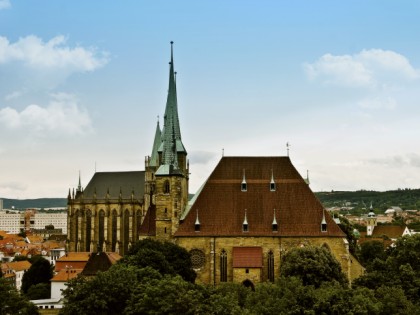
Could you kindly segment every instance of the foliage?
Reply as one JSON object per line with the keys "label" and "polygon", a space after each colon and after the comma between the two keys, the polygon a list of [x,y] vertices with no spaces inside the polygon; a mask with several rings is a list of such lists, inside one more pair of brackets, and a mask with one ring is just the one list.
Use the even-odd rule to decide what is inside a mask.
{"label": "foliage", "polygon": [[163,275],[179,275],[186,281],[195,282],[196,274],[192,267],[190,256],[187,250],[177,245],[170,242],[162,242],[151,239],[144,239],[133,244],[128,252],[120,262],[130,265],[136,266],[140,268],[151,267],[159,271]]}
{"label": "foliage", "polygon": [[342,215],[340,218],[340,225],[339,225],[341,229],[346,235],[349,245],[349,250],[351,254],[357,257],[357,252],[356,254],[357,248],[357,238],[354,234],[354,227],[350,221]]}
{"label": "foliage", "polygon": [[128,266],[121,264],[116,264],[107,271],[98,273],[95,277],[91,278],[79,277],[70,281],[67,289],[63,291],[63,295],[67,301],[60,314],[120,314],[125,308],[129,300],[132,293],[140,283],[144,284],[154,279],[159,279],[162,277],[158,272],[151,268],[140,269],[133,266]]}
{"label": "foliage", "polygon": [[26,294],[31,286],[41,283],[45,283],[49,285],[50,280],[53,276],[53,267],[46,259],[41,256],[35,256],[30,259],[32,264],[30,268],[24,273],[22,280],[22,285],[21,290]]}
{"label": "foliage", "polygon": [[386,255],[384,246],[383,242],[374,240],[372,241],[368,241],[361,244],[358,257],[363,266],[367,267],[369,265],[377,258],[381,260],[382,260],[386,259]]}
{"label": "foliage", "polygon": [[43,299],[47,299],[50,298],[51,287],[50,284],[44,283],[39,283],[31,286],[29,288],[26,294],[27,298],[31,300]]}
{"label": "foliage", "polygon": [[[420,235],[417,234],[412,236],[405,236],[397,240],[394,247],[390,248],[386,253],[387,255],[383,258],[375,257],[367,266],[367,273],[355,281],[353,285],[360,287],[362,286],[377,291],[382,287],[394,288],[398,288],[402,289],[403,295],[412,303],[419,305],[420,291]],[[385,292],[385,288],[381,290]]]}
{"label": "foliage", "polygon": [[342,285],[346,284],[347,280],[341,269],[339,262],[334,258],[329,250],[323,247],[319,247],[307,246],[308,247],[294,248],[288,251],[282,258],[281,268],[280,273],[285,277],[295,276],[301,279],[304,285],[315,285],[313,286],[318,287],[324,282],[336,281]]}
{"label": "foliage", "polygon": [[21,295],[13,288],[12,289],[5,279],[0,278],[0,315],[13,314],[21,314],[26,315],[39,314],[37,307],[33,303],[29,302],[25,296]]}

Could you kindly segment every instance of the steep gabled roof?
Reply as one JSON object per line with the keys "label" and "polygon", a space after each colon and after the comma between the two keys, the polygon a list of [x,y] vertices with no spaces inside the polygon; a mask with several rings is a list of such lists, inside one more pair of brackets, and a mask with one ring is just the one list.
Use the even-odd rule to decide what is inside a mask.
{"label": "steep gabled roof", "polygon": [[134,198],[140,200],[144,198],[144,193],[145,171],[128,171],[126,172],[96,172],[88,184],[83,192],[83,198],[92,199],[96,192],[96,199],[104,199],[109,190],[109,199],[118,199],[121,190],[123,200],[131,198],[132,191],[134,191]]}
{"label": "steep gabled roof", "polygon": [[106,271],[120,259],[122,258],[121,256],[116,253],[98,252],[96,253],[92,253],[82,272],[82,275],[87,276],[95,276],[98,272],[102,272]]}
{"label": "steep gabled roof", "polygon": [[[187,214],[183,214],[184,219],[180,224],[175,236],[317,236],[325,236],[344,237],[345,235],[329,215],[325,213],[327,232],[321,232],[321,224],[323,217],[323,207],[293,165],[288,157],[223,157],[209,178]],[[198,212],[200,223],[200,232],[195,231],[195,223]],[[274,191],[269,190],[272,174],[276,185]],[[242,230],[246,208],[247,224],[247,231]],[[277,224],[277,231],[273,231],[274,208]],[[245,191],[241,191],[244,175],[247,187]]]}
{"label": "steep gabled roof", "polygon": [[155,205],[151,205],[148,210],[140,228],[139,233],[140,236],[156,236],[156,207]]}
{"label": "steep gabled roof", "polygon": [[372,237],[381,237],[385,235],[386,236],[392,239],[395,239],[403,236],[404,232],[407,227],[406,226],[402,226],[382,225],[376,225],[373,230]]}

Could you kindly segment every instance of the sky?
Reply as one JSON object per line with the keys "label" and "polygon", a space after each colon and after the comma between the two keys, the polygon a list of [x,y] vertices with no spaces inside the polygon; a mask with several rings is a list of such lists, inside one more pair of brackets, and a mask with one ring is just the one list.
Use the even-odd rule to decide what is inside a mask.
{"label": "sky", "polygon": [[174,41],[174,63],[177,74],[178,106],[182,137],[190,162],[190,192],[194,193],[206,180],[222,156],[287,156],[286,142],[290,144],[289,156],[297,169],[305,178],[308,170],[312,191],[349,190],[391,190],[401,188],[420,188],[420,2],[379,0],[341,1],[330,0],[264,1],[235,0],[198,1],[78,0],[66,1],[44,0],[0,0],[0,197],[22,199],[48,197],[66,197],[69,189],[77,186],[80,171],[82,186],[86,186],[95,171],[121,171],[144,170],[144,157],[150,155],[157,121],[162,125],[169,79],[170,41]]}

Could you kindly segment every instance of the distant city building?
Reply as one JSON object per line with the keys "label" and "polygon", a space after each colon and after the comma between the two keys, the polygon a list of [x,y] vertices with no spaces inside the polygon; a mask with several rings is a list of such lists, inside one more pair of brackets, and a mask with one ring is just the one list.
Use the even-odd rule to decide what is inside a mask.
{"label": "distant city building", "polygon": [[20,233],[22,229],[24,229],[25,226],[24,217],[22,214],[18,213],[12,213],[0,212],[0,229],[12,234],[16,234]]}
{"label": "distant city building", "polygon": [[3,209],[3,199],[0,199],[0,213]]}

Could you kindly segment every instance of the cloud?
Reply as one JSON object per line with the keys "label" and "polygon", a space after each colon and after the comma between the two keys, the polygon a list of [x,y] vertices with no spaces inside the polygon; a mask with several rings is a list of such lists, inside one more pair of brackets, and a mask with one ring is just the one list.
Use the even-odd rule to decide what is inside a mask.
{"label": "cloud", "polygon": [[20,112],[15,109],[8,107],[0,109],[0,122],[7,130],[24,130],[39,136],[52,135],[71,135],[84,134],[92,131],[91,121],[88,112],[78,106],[77,101],[74,96],[63,93],[51,94],[52,99],[46,107],[44,107],[34,104],[28,106]]}
{"label": "cloud", "polygon": [[5,101],[9,101],[20,97],[23,93],[23,91],[15,91],[11,93],[10,93],[4,97]]}
{"label": "cloud", "polygon": [[376,164],[388,167],[401,167],[406,166],[420,168],[420,155],[415,153],[411,153],[411,154],[404,155],[399,155],[391,156],[383,158],[373,159],[367,160],[371,164]]}
{"label": "cloud", "polygon": [[213,160],[216,155],[214,152],[200,151],[194,151],[190,153],[190,160],[192,164],[205,164]]}
{"label": "cloud", "polygon": [[11,7],[11,4],[9,0],[0,0],[0,10],[5,9],[7,9]]}
{"label": "cloud", "polygon": [[93,71],[105,65],[108,61],[107,53],[98,53],[95,48],[86,48],[78,46],[72,47],[66,46],[67,38],[63,36],[57,36],[45,42],[40,38],[33,35],[21,38],[13,44],[5,37],[0,36],[0,64],[5,64],[13,62],[21,62],[25,67],[36,70],[44,70],[61,71],[68,75],[78,72],[86,72]]}
{"label": "cloud", "polygon": [[369,109],[374,110],[379,109],[392,110],[396,108],[397,106],[397,102],[394,98],[390,97],[375,97],[373,98],[369,98],[362,100],[358,102],[358,106],[364,109]]}
{"label": "cloud", "polygon": [[0,182],[0,189],[4,189],[14,191],[24,191],[27,189],[27,185],[23,184],[24,183],[17,182],[11,181],[13,182]]}
{"label": "cloud", "polygon": [[338,55],[326,54],[313,63],[307,63],[303,65],[308,78],[312,80],[319,80],[325,84],[349,87],[378,87],[399,84],[406,81],[411,81],[420,78],[420,70],[413,67],[405,56],[390,50],[371,49],[369,50],[363,50],[359,53],[352,55]]}

